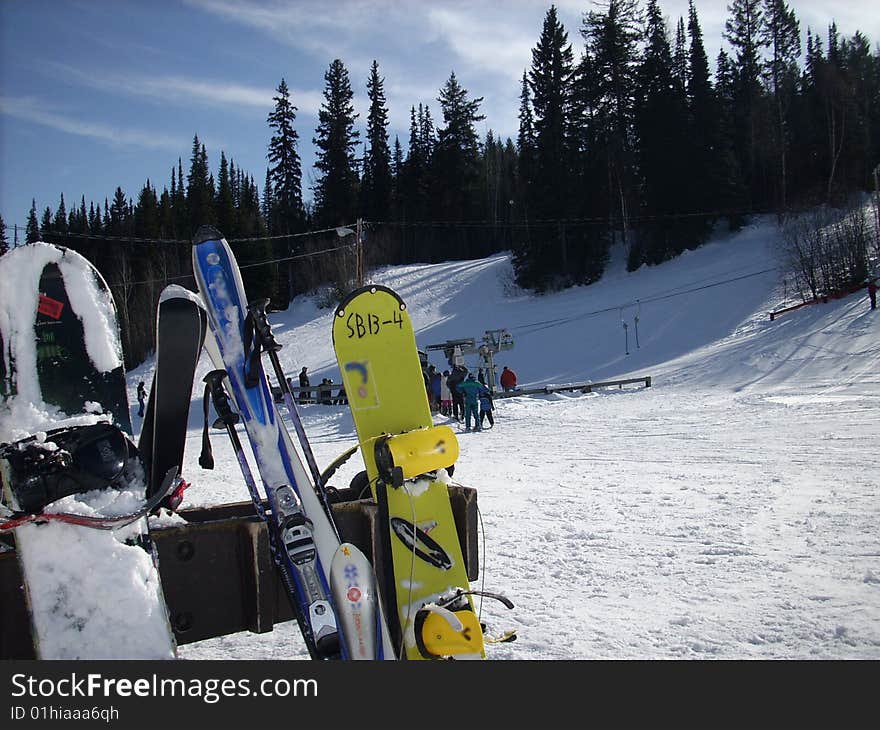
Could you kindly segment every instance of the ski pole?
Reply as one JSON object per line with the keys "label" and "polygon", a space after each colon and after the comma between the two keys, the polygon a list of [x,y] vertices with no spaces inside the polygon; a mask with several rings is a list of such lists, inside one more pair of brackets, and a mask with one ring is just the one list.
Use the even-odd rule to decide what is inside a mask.
{"label": "ski pole", "polygon": [[635,338],[637,349],[640,349],[639,339],[638,332],[638,328],[640,309],[640,303],[637,299],[637,305],[638,307],[637,312],[634,316]]}
{"label": "ski pole", "polygon": [[218,416],[218,422],[224,426],[227,432],[258,517],[266,524],[270,553],[279,571],[302,633],[306,639],[306,644],[313,659],[319,658],[312,636],[311,628],[299,605],[299,601],[295,599],[297,591],[293,581],[285,568],[276,532],[263,504],[255,479],[249,465],[241,442],[235,429],[235,425],[239,420],[239,415],[233,411],[221,381],[227,376],[226,371],[217,369],[208,373],[203,380],[206,384],[205,410],[207,414],[208,396],[213,403]]}
{"label": "ski pole", "polygon": [[252,323],[255,340],[255,351],[264,351],[268,354],[286,406],[301,446],[318,495],[335,531],[339,537],[323,480],[305,431],[293,395],[277,354],[282,346],[275,338],[266,314],[266,308],[270,299],[260,299],[248,304],[248,317]]}

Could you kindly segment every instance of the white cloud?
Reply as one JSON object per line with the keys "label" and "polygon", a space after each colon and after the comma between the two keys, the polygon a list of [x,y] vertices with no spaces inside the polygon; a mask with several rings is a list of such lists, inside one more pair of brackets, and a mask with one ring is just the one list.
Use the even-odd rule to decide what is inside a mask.
{"label": "white cloud", "polygon": [[458,58],[468,67],[493,72],[517,82],[531,58],[531,50],[537,39],[537,30],[524,28],[519,24],[514,24],[502,13],[479,17],[471,10],[461,10],[446,8],[431,8],[428,13],[428,21]]}
{"label": "white cloud", "polygon": [[[257,108],[267,115],[274,106],[273,98],[277,92],[275,87],[259,87],[227,82],[221,79],[203,79],[181,76],[159,76],[129,73],[123,74],[111,74],[87,71],[68,65],[46,63],[54,76],[63,75],[69,82],[108,93],[152,99],[164,103],[178,102],[188,106],[199,104],[232,108]],[[290,88],[291,100],[301,113],[316,116],[323,100],[321,92],[315,89],[304,89]]]}
{"label": "white cloud", "polygon": [[178,150],[185,147],[188,142],[184,139],[144,130],[119,128],[104,124],[80,120],[47,109],[44,104],[34,97],[0,97],[0,113],[49,127],[72,135],[86,137],[121,146],[132,146],[150,149]]}

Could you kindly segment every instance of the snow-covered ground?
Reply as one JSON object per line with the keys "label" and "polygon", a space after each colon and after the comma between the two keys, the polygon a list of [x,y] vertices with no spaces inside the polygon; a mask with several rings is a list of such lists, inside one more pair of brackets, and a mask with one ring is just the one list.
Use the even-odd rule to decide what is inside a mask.
{"label": "snow-covered ground", "polygon": [[[513,611],[485,602],[482,613],[492,632],[517,627],[519,641],[490,647],[490,659],[763,658],[880,658],[880,423],[880,312],[871,312],[864,293],[769,320],[768,312],[788,304],[775,257],[778,233],[766,219],[665,264],[626,273],[623,252],[617,249],[605,277],[594,285],[536,298],[515,288],[509,258],[396,267],[371,273],[371,280],[396,289],[408,304],[420,347],[507,327],[516,344],[495,361],[516,370],[521,386],[651,375],[652,386],[499,399],[494,430],[460,434],[461,455],[454,478],[478,489],[484,558],[478,585],[507,594],[517,605]],[[272,317],[286,371],[294,377],[305,364],[314,384],[327,376],[340,383],[330,340],[332,312],[304,298]],[[247,491],[222,431],[212,438],[217,469],[204,472],[197,463],[202,427],[200,379],[210,367],[203,357],[193,395],[184,475],[192,484],[184,507],[247,500]],[[293,622],[262,636],[245,633],[180,647],[183,658],[305,658],[305,649]],[[300,410],[321,467],[356,442],[347,407],[310,405]],[[151,382],[151,362],[128,374],[132,404],[137,381]],[[356,456],[333,479],[341,487],[362,467]],[[436,351],[430,360],[441,369],[447,365]]]}

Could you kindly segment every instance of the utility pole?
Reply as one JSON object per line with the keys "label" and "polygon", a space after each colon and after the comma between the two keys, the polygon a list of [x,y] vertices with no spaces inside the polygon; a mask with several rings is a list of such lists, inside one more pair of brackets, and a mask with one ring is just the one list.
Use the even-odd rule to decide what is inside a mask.
{"label": "utility pole", "polygon": [[874,204],[877,221],[876,236],[878,240],[878,247],[880,247],[880,163],[873,170],[874,183],[875,187]]}
{"label": "utility pole", "polygon": [[363,227],[361,218],[358,218],[356,222],[356,271],[358,287],[363,287],[364,283],[364,261],[363,244],[362,231]]}

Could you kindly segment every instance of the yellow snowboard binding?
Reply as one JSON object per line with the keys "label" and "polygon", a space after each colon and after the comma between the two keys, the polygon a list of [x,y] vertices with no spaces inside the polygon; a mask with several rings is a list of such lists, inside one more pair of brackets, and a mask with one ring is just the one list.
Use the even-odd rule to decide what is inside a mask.
{"label": "yellow snowboard binding", "polygon": [[516,631],[507,631],[500,637],[489,640],[484,634],[484,628],[465,597],[474,593],[498,600],[508,608],[513,608],[513,603],[505,597],[496,593],[457,590],[453,594],[441,599],[435,603],[425,604],[416,614],[414,624],[414,633],[418,650],[424,659],[480,659],[483,655],[484,643],[505,643],[516,640]]}
{"label": "yellow snowboard binding", "polygon": [[403,481],[450,466],[458,459],[459,451],[457,439],[453,430],[447,426],[435,426],[379,438],[376,442],[374,449],[375,460],[381,480],[396,487],[402,486]]}
{"label": "yellow snowboard binding", "polygon": [[414,629],[418,650],[425,659],[482,659],[483,634],[482,628],[476,615],[468,608],[452,611],[436,604],[427,604],[417,612]]}

